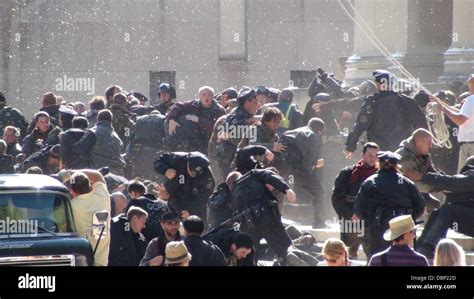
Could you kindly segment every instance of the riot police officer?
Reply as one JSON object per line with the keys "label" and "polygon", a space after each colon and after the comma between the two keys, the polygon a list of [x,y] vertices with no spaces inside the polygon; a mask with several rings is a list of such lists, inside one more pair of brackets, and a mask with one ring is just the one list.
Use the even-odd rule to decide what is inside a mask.
{"label": "riot police officer", "polygon": [[425,184],[447,191],[446,203],[436,210],[431,213],[426,223],[422,234],[417,243],[417,251],[426,256],[429,260],[433,258],[436,246],[441,239],[446,237],[449,228],[456,229],[456,232],[474,237],[474,156],[470,156],[466,161],[459,174],[452,176],[439,173],[422,173],[412,170],[407,172],[407,175],[414,180],[420,181]]}
{"label": "riot police officer", "polygon": [[156,161],[154,161],[154,168],[157,173],[167,176],[164,184],[160,185],[160,198],[167,201],[171,210],[179,214],[197,215],[202,219],[206,219],[206,210],[210,195],[212,194],[215,184],[212,172],[209,166],[209,161],[206,156],[199,152],[193,152],[187,153],[183,152],[161,153]]}
{"label": "riot police officer", "polygon": [[378,92],[371,96],[365,99],[363,104],[357,117],[356,123],[353,129],[348,135],[346,143],[346,156],[352,159],[352,154],[356,148],[359,138],[363,132],[367,131],[367,141],[374,142],[378,144],[382,150],[389,150],[393,151],[397,149],[401,141],[409,137],[412,132],[418,128],[427,128],[426,119],[418,104],[412,99],[406,96],[401,95],[393,90],[393,86],[397,79],[392,73],[384,70],[378,70],[373,72]]}
{"label": "riot police officer", "polygon": [[257,145],[252,145],[241,148],[237,152],[235,158],[233,162],[236,171],[244,174],[253,169],[261,169],[265,167],[264,162],[268,164],[273,160],[274,154],[270,150],[263,146]]}
{"label": "riot police officer", "polygon": [[284,180],[284,179],[271,170],[267,169],[253,169],[234,182],[231,197],[231,203],[235,210],[235,215],[242,214],[240,221],[240,230],[251,235],[255,244],[259,244],[260,239],[264,237],[270,248],[272,248],[281,261],[285,261],[288,253],[288,248],[292,243],[281,221],[281,216],[278,207],[277,200],[271,192],[275,189],[286,194],[289,202],[292,203],[296,202],[296,196],[294,192]]}
{"label": "riot police officer", "polygon": [[233,185],[236,180],[242,176],[242,174],[238,172],[231,172],[228,176],[225,182],[218,185],[216,191],[211,195],[207,209],[207,220],[210,228],[212,229],[217,228],[224,222],[232,218],[232,214],[233,210],[231,203],[231,192]]}
{"label": "riot police officer", "polygon": [[171,84],[167,83],[161,83],[159,86],[158,91],[158,95],[160,99],[160,103],[156,105],[155,104],[155,109],[159,111],[162,115],[166,115],[167,113],[174,104],[175,102],[172,100],[176,98],[176,93],[175,89]]}
{"label": "riot police officer", "polygon": [[413,182],[399,173],[397,169],[398,162],[401,158],[399,155],[389,151],[382,151],[377,154],[379,160],[380,170],[375,174],[366,179],[362,185],[356,198],[354,207],[355,213],[352,219],[357,220],[362,219],[367,221],[370,243],[369,255],[371,256],[388,248],[391,244],[383,239],[383,234],[389,227],[389,220],[397,216],[411,214],[414,221],[424,213],[425,205],[424,199]]}

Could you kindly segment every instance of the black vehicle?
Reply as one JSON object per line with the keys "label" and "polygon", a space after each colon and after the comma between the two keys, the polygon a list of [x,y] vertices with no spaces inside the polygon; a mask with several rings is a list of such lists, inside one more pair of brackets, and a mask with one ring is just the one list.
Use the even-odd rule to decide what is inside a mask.
{"label": "black vehicle", "polygon": [[46,175],[26,174],[0,175],[0,266],[12,265],[17,266],[86,266],[93,264],[93,254],[90,242],[76,233],[70,202],[70,194],[68,190],[62,183]]}

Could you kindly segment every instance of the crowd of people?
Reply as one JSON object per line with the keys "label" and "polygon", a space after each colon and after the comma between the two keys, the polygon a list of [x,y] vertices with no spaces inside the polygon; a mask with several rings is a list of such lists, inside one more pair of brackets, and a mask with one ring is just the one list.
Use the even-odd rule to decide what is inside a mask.
{"label": "crowd of people", "polygon": [[[450,239],[445,239],[449,228],[474,237],[474,76],[468,77],[465,88],[458,84],[432,95],[422,90],[415,93],[409,86],[399,89],[395,87],[400,80],[388,71],[378,70],[373,73],[374,79],[346,89],[334,75],[320,69],[308,89],[309,100],[302,113],[294,101],[295,93],[292,87],[281,90],[266,86],[230,88],[218,93],[208,86],[199,87],[196,100],[177,101],[174,86],[163,82],[158,89],[159,103],[154,105],[141,93],[124,91],[118,84],[107,87],[105,97],[95,96],[89,103],[89,109],[81,102],[71,103],[50,91],[42,96],[42,108],[28,122],[19,110],[7,105],[7,98],[0,93],[0,174],[25,173],[52,175],[70,188],[71,204],[77,232],[96,246],[94,264],[105,266],[253,266],[260,260],[271,260],[277,265],[357,266],[366,264],[357,259],[361,244],[369,266],[391,266],[464,265],[465,261],[463,249]],[[312,206],[312,228],[323,228],[328,217],[324,212],[325,198],[329,198],[340,221],[360,228],[358,232],[341,229],[341,239],[316,240],[311,234],[282,223],[283,200],[290,204],[305,203]],[[431,103],[437,103],[435,112],[446,116],[445,123],[450,133],[451,148],[434,147],[429,114]],[[104,210],[110,215],[105,236],[99,241],[89,234],[94,212]],[[423,233],[415,243],[417,224],[425,220]],[[321,249],[316,242],[325,241]]]}

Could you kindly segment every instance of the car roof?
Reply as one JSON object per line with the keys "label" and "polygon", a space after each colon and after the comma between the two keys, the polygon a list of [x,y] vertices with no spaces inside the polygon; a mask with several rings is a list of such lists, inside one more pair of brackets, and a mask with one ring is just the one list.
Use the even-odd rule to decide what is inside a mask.
{"label": "car roof", "polygon": [[0,175],[0,191],[5,190],[45,190],[65,192],[69,192],[65,185],[57,180],[49,176],[40,174],[6,174],[4,175]]}

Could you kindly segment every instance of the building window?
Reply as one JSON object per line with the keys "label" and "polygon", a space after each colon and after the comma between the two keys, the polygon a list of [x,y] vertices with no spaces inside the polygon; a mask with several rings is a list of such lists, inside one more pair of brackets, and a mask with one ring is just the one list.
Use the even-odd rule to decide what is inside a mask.
{"label": "building window", "polygon": [[230,60],[240,60],[247,61],[247,43],[246,20],[246,0],[221,0],[219,3],[219,60],[223,61]]}

